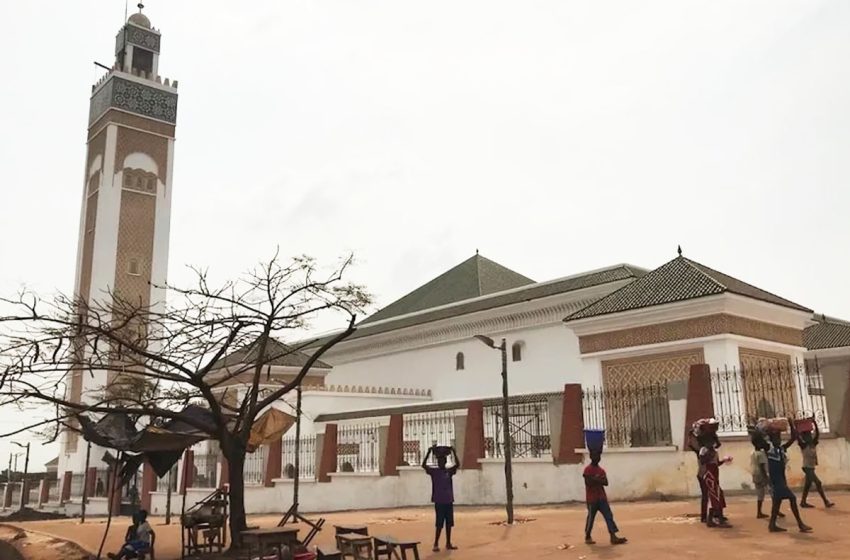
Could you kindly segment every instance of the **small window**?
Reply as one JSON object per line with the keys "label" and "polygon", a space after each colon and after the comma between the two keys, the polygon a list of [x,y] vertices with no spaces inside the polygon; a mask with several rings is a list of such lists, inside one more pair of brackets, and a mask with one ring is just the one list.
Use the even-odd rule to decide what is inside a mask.
{"label": "small window", "polygon": [[137,276],[141,275],[139,262],[138,259],[133,258],[129,260],[128,267],[128,274],[132,275]]}
{"label": "small window", "polygon": [[512,361],[517,362],[522,361],[522,352],[523,344],[520,340],[512,345]]}
{"label": "small window", "polygon": [[464,356],[463,352],[459,352],[456,356],[456,370],[460,371],[465,369]]}
{"label": "small window", "polygon": [[134,175],[129,171],[125,169],[124,174],[124,180],[123,180],[125,189],[126,188],[133,188]]}

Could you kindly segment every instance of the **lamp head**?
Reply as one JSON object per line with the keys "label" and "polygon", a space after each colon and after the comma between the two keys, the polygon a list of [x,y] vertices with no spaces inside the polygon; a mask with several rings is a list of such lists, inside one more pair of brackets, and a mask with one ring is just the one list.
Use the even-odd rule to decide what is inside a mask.
{"label": "lamp head", "polygon": [[494,340],[492,338],[482,335],[474,335],[474,337],[489,347],[495,349],[496,347]]}

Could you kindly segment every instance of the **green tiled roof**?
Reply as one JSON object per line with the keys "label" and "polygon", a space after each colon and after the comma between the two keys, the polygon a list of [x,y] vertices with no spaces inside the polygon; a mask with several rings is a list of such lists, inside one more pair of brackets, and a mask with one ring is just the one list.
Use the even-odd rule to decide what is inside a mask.
{"label": "green tiled roof", "polygon": [[[266,365],[290,367],[303,367],[309,358],[304,352],[290,347],[275,339],[269,338],[266,348]],[[257,359],[258,350],[255,343],[234,351],[220,360],[213,366],[213,370],[225,367],[250,364]],[[318,369],[332,369],[332,366],[318,359],[312,367]]]}
{"label": "green tiled roof", "polygon": [[564,321],[570,321],[655,306],[725,293],[731,293],[803,311],[811,310],[761,289],[683,257],[679,257],[648,273],[641,278],[625,286],[567,317]]}
{"label": "green tiled roof", "polygon": [[446,305],[535,283],[534,281],[477,254],[385,307],[360,323],[365,324]]}
{"label": "green tiled roof", "polygon": [[850,347],[850,322],[826,317],[822,315],[813,317],[818,323],[805,329],[803,334],[804,346],[809,350],[814,350],[843,347]]}

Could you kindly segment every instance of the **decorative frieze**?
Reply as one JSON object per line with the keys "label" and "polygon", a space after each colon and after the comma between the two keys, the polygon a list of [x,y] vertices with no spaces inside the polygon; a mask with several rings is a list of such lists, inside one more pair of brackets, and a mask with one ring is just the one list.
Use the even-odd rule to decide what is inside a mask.
{"label": "decorative frieze", "polygon": [[99,88],[91,99],[89,123],[90,125],[107,110],[112,107],[147,117],[170,123],[176,123],[177,103],[177,94],[172,92],[113,75]]}
{"label": "decorative frieze", "polygon": [[126,24],[118,33],[116,37],[116,54],[121,52],[125,47],[125,43],[141,47],[147,50],[159,53],[161,48],[161,35],[153,30],[146,29],[130,24]]}
{"label": "decorative frieze", "polygon": [[601,333],[579,337],[580,350],[583,354],[676,341],[700,338],[723,334],[732,334],[796,346],[802,346],[802,330],[767,323],[726,314],[715,314],[707,316]]}

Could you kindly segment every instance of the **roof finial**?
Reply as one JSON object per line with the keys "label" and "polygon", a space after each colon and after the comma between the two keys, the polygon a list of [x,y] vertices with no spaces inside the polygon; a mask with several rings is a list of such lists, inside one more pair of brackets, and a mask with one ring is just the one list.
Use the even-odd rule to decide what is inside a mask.
{"label": "roof finial", "polygon": [[682,255],[682,250],[681,245],[678,245],[677,250],[679,256],[681,257]]}
{"label": "roof finial", "polygon": [[139,9],[139,13],[141,13],[144,8],[144,4],[141,2],[140,1],[137,5],[137,6]]}
{"label": "roof finial", "polygon": [[476,248],[475,252],[477,256],[478,254],[479,256],[479,250]]}

